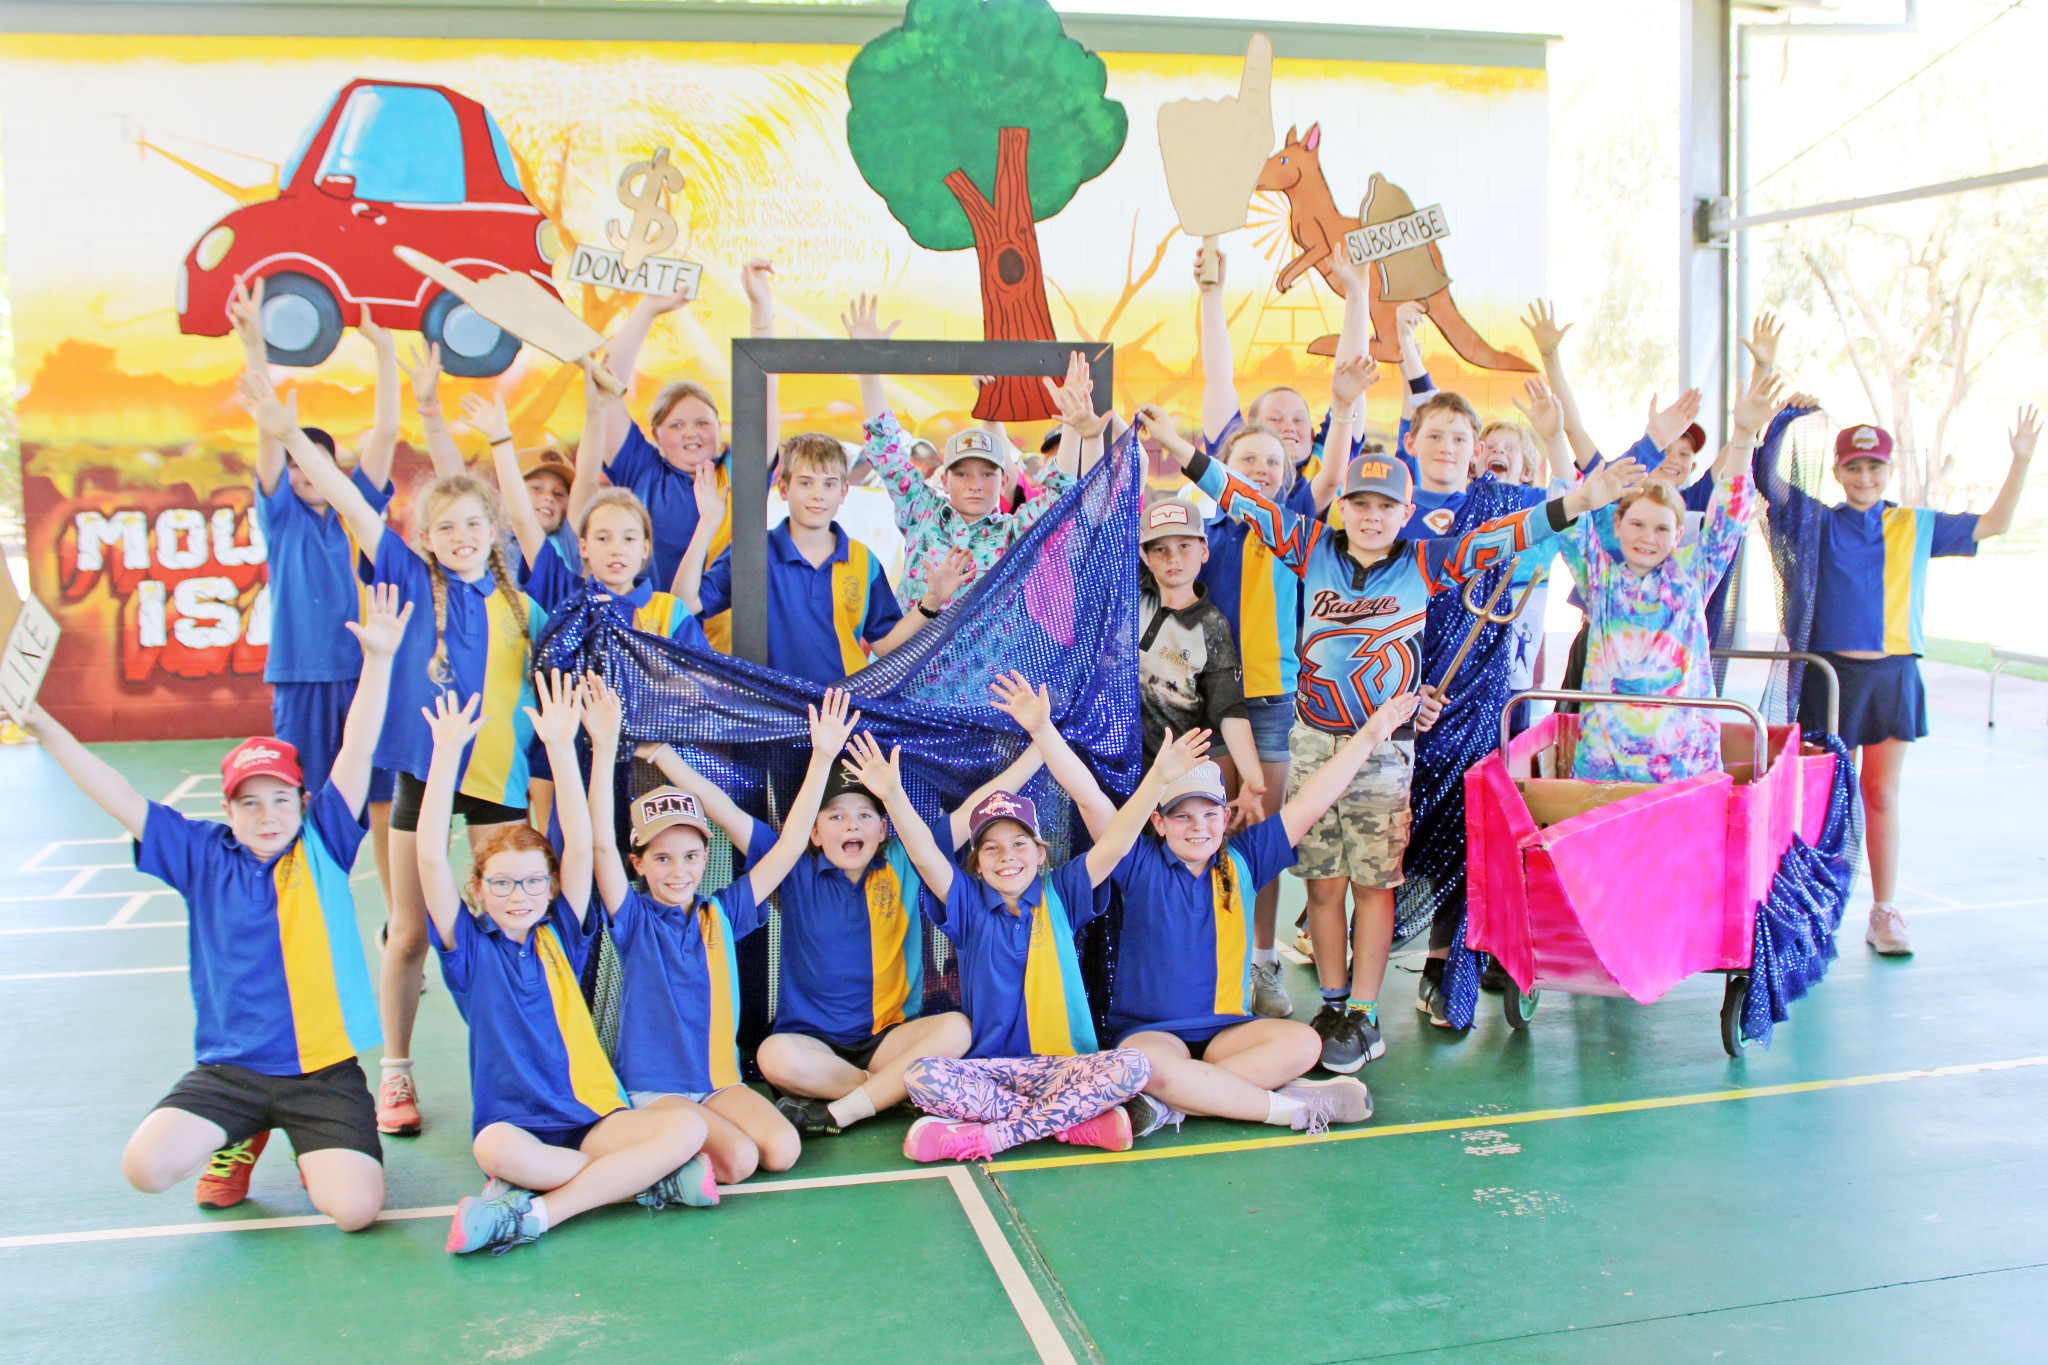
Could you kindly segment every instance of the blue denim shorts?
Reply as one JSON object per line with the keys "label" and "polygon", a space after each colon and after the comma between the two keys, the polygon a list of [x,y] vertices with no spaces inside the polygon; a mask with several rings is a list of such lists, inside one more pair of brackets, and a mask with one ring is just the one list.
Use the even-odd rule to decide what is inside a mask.
{"label": "blue denim shorts", "polygon": [[1246,713],[1253,733],[1257,754],[1261,762],[1282,763],[1290,761],[1289,738],[1295,719],[1295,698],[1290,696],[1245,699]]}

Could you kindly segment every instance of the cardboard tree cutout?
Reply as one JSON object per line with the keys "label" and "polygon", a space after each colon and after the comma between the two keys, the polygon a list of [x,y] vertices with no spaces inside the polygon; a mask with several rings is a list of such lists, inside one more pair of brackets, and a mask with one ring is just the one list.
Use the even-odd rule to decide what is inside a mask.
{"label": "cardboard tree cutout", "polygon": [[1216,100],[1183,99],[1163,104],[1158,111],[1158,136],[1168,189],[1183,231],[1202,239],[1200,281],[1213,284],[1221,278],[1216,238],[1245,226],[1249,202],[1274,141],[1270,97],[1273,48],[1265,34],[1255,32],[1249,41],[1238,96]]}
{"label": "cardboard tree cutout", "polygon": [[[1082,184],[1105,172],[1124,146],[1128,120],[1123,105],[1104,97],[1108,73],[1101,59],[1068,37],[1047,0],[910,0],[902,24],[863,46],[848,68],[847,142],[861,173],[918,245],[937,251],[977,251],[986,340],[1055,340],[1034,225],[1062,210]],[[973,416],[1008,421],[1041,420],[1055,413],[1036,377],[999,376],[981,391]]]}

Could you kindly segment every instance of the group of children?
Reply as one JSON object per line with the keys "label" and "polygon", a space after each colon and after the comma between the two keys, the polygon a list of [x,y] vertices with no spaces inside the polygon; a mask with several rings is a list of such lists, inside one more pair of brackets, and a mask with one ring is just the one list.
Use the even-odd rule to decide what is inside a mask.
{"label": "group of children", "polygon": [[[1356,1072],[1386,1049],[1378,1009],[1403,883],[1424,847],[1460,877],[1438,896],[1417,1006],[1445,1026],[1444,962],[1462,921],[1461,763],[1431,731],[1538,675],[1527,636],[1501,630],[1466,660],[1459,689],[1429,665],[1464,584],[1506,573],[1525,610],[1556,554],[1570,565],[1586,615],[1581,672],[1589,692],[1708,696],[1709,616],[1761,489],[1774,537],[1800,541],[1818,588],[1792,633],[1843,669],[1842,738],[1863,750],[1878,950],[1905,948],[1891,896],[1899,754],[1926,726],[1917,684],[1919,582],[1929,555],[1965,552],[2009,526],[2038,425],[2023,413],[2007,487],[1982,518],[1896,508],[1882,501],[1891,438],[1868,425],[1842,432],[1836,465],[1848,502],[1827,510],[1776,470],[1776,444],[1811,400],[1778,403],[1775,326],[1761,323],[1728,443],[1696,484],[1698,394],[1651,411],[1642,438],[1611,462],[1587,438],[1556,353],[1564,332],[1540,306],[1528,323],[1550,382],[1529,381],[1520,423],[1489,423],[1426,375],[1409,304],[1398,317],[1405,409],[1393,454],[1361,437],[1367,288],[1354,276],[1322,423],[1295,388],[1274,388],[1240,409],[1218,283],[1198,286],[1205,389],[1199,445],[1154,405],[1134,417],[1205,498],[1156,497],[1139,512],[1142,781],[1118,804],[1059,734],[1046,691],[1016,672],[990,680],[990,702],[1030,739],[1023,755],[948,815],[941,841],[838,683],[930,625],[1099,459],[1117,419],[1097,412],[1080,359],[1051,390],[1062,424],[1028,461],[998,427],[972,426],[933,446],[904,432],[873,375],[859,379],[868,437],[856,463],[836,438],[806,432],[764,449],[789,514],[769,535],[770,664],[826,687],[810,714],[810,762],[776,829],[749,814],[665,744],[637,749],[664,781],[632,801],[624,856],[612,807],[623,707],[604,677],[536,676],[533,657],[551,612],[586,594],[638,629],[711,653],[729,641],[727,462],[715,400],[689,380],[662,388],[642,428],[593,382],[576,459],[517,448],[502,404],[466,398],[465,417],[489,441],[494,480],[471,476],[441,417],[432,349],[409,367],[435,476],[411,491],[411,539],[387,525],[399,364],[389,334],[362,319],[378,359],[377,419],[353,470],[272,391],[255,284],[229,306],[247,361],[240,397],[258,427],[257,500],[272,563],[274,737],[244,741],[223,760],[223,823],[153,805],[41,711],[29,726],[64,770],[137,839],[137,863],[186,897],[198,1064],[134,1132],[123,1169],[138,1189],[163,1190],[198,1173],[201,1205],[237,1203],[272,1128],[285,1130],[313,1204],[347,1230],[367,1226],[382,1205],[382,1139],[422,1130],[409,1050],[429,948],[468,1027],[474,1156],[488,1183],[457,1207],[448,1248],[502,1252],[603,1203],[715,1205],[721,1186],[795,1164],[803,1144],[912,1102],[911,1160],[981,1159],[1036,1138],[1116,1150],[1193,1114],[1317,1131],[1373,1112]],[[1576,774],[1594,780],[1666,782],[1719,764],[1718,729],[1685,709],[1599,706],[1584,717]],[[773,1100],[742,1081],[736,943],[766,923],[772,896],[781,916],[778,1009],[754,1059]],[[1281,984],[1275,940],[1279,872],[1301,876],[1322,1008],[1304,1025]],[[890,494],[906,544],[897,582],[835,520],[853,480],[872,476]],[[389,916],[374,988],[347,883],[360,843],[371,833]],[[1025,785],[1041,770],[1069,796],[1091,842],[1056,863]],[[1124,906],[1109,998],[1089,1000],[1075,935],[1111,905]],[[601,1040],[581,980],[601,937],[622,978],[616,1041]],[[925,924],[951,942],[960,1010],[924,1013]],[[637,307],[608,350],[625,374],[670,297]],[[772,267],[753,261],[741,275],[757,335],[773,330]],[[742,856],[744,873],[706,895],[714,829]],[[472,871],[459,882],[448,852],[454,815],[466,822]],[[889,335],[865,298],[844,319],[850,337]],[[383,1047],[375,1097],[356,1057]]]}

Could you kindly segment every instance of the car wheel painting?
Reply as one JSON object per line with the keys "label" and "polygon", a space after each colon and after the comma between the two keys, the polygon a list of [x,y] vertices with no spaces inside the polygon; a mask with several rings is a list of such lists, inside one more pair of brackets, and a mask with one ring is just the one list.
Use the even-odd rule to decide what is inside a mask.
{"label": "car wheel painting", "polygon": [[450,375],[465,377],[492,377],[503,373],[512,364],[522,344],[519,339],[490,322],[453,295],[442,291],[432,299],[422,315],[421,332],[428,342],[440,344],[442,369]]}
{"label": "car wheel painting", "polygon": [[313,367],[325,360],[338,344],[344,329],[339,305],[327,287],[313,278],[294,272],[285,272],[265,278],[262,322],[270,362],[291,367]]}

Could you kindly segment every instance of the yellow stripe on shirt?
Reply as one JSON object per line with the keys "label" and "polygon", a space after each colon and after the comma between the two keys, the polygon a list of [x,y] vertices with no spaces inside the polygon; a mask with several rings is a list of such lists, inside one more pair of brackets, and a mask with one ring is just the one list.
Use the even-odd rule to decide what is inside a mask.
{"label": "yellow stripe on shirt", "polygon": [[844,672],[849,675],[866,666],[868,657],[862,634],[868,610],[871,569],[870,553],[863,543],[849,540],[847,558],[831,567],[831,586],[834,626]]}
{"label": "yellow stripe on shirt", "polygon": [[1227,854],[1211,870],[1215,955],[1214,1013],[1227,1015],[1250,1013],[1247,995],[1247,960],[1251,944],[1251,926],[1244,910],[1243,885],[1250,872],[1235,854]]}
{"label": "yellow stripe on shirt", "polygon": [[1276,562],[1269,548],[1256,535],[1245,534],[1242,547],[1238,637],[1245,697],[1276,697],[1284,694],[1280,655],[1281,650],[1274,580]]}
{"label": "yellow stripe on shirt", "polygon": [[579,978],[556,936],[554,926],[545,923],[535,931],[537,947],[566,1056],[571,1090],[576,1100],[601,1117],[627,1106],[621,1088],[600,1041],[581,990]]}
{"label": "yellow stripe on shirt", "polygon": [[326,919],[304,842],[281,858],[273,869],[278,911],[279,939],[301,1073],[311,1073],[356,1056],[343,1019]]}
{"label": "yellow stripe on shirt", "polygon": [[[523,806],[527,797],[523,782],[516,793],[511,788],[515,765],[523,768],[525,756],[521,750],[522,706],[527,700],[530,643],[520,619],[502,591],[493,591],[487,599],[488,640],[480,713],[490,721],[475,739],[460,788],[463,794],[502,805]],[[531,599],[520,594],[518,610],[528,612],[527,629],[532,629]]]}
{"label": "yellow stripe on shirt", "polygon": [[1908,508],[1888,508],[1884,515],[1883,649],[1886,654],[1911,654],[1915,652],[1911,635],[1913,578],[1916,565],[1919,526],[1916,510]]}
{"label": "yellow stripe on shirt", "polygon": [[701,935],[705,948],[709,1004],[707,1035],[707,1068],[713,1090],[740,1082],[736,1043],[736,969],[729,925],[720,907],[713,901],[701,900],[698,909]]}
{"label": "yellow stripe on shirt", "polygon": [[908,975],[905,957],[905,909],[900,881],[896,870],[885,862],[872,869],[866,880],[866,898],[870,922],[871,969],[873,1010],[871,1032],[877,1033],[905,1019],[905,1005],[908,999]]}
{"label": "yellow stripe on shirt", "polygon": [[656,591],[651,594],[648,602],[635,610],[631,624],[634,629],[666,638],[670,637],[678,619],[677,612],[679,601],[673,594]]}
{"label": "yellow stripe on shirt", "polygon": [[[1058,934],[1051,920],[1050,897],[1042,892],[1040,901],[1031,909],[1033,921],[1024,975],[1023,989],[1029,1040],[1034,1055],[1069,1056],[1077,1053],[1072,1038],[1064,974],[1058,948]],[[998,908],[994,913],[1008,913]]]}

